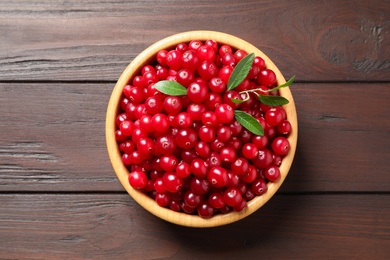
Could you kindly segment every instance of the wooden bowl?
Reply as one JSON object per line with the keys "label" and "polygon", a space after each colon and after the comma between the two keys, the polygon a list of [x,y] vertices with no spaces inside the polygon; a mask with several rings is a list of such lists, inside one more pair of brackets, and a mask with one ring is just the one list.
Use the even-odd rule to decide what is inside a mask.
{"label": "wooden bowl", "polygon": [[201,228],[220,226],[235,222],[244,218],[256,211],[261,207],[275,194],[282,184],[286,177],[292,164],[296,149],[298,129],[296,110],[293,97],[288,87],[280,89],[280,94],[289,100],[289,104],[284,106],[289,120],[292,126],[292,131],[288,138],[291,146],[289,153],[283,159],[280,167],[281,177],[278,181],[268,183],[268,190],[264,195],[256,197],[247,203],[247,208],[240,212],[231,212],[227,214],[218,214],[209,219],[205,219],[195,215],[191,215],[184,213],[179,213],[169,209],[158,206],[156,202],[148,196],[138,190],[131,187],[128,181],[128,171],[121,159],[121,154],[115,136],[116,125],[115,124],[115,119],[119,111],[123,88],[140,70],[145,65],[154,60],[158,51],[164,49],[169,49],[178,44],[184,42],[189,42],[194,39],[203,40],[214,39],[220,44],[227,44],[237,49],[242,49],[254,54],[262,57],[265,61],[266,67],[273,70],[277,77],[277,84],[280,85],[286,82],[282,74],[272,61],[261,51],[253,45],[241,39],[231,35],[219,32],[211,31],[190,31],[170,36],[155,43],[139,54],[127,67],[121,75],[114,88],[108,104],[106,119],[106,141],[109,157],[114,170],[121,183],[131,197],[145,209],[156,216],[167,221],[178,225]]}

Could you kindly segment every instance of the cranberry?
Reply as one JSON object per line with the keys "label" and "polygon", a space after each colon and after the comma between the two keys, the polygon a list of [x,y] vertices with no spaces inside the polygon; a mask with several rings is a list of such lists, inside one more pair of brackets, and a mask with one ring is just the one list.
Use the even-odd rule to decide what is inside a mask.
{"label": "cranberry", "polygon": [[189,50],[193,50],[198,51],[196,50],[204,44],[199,40],[193,40],[188,44],[188,48]]}
{"label": "cranberry", "polygon": [[122,134],[126,136],[130,136],[132,134],[135,127],[134,128],[134,123],[130,121],[126,120],[122,121],[119,128]]}
{"label": "cranberry", "polygon": [[218,141],[219,140],[223,142],[227,141],[231,138],[232,134],[232,133],[231,129],[227,126],[222,126],[218,129],[217,134]]}
{"label": "cranberry", "polygon": [[175,174],[174,172],[166,172],[163,176],[162,178],[163,184],[167,191],[174,193],[178,192],[182,187],[183,187],[184,183],[183,179]]}
{"label": "cranberry", "polygon": [[228,187],[237,187],[241,180],[240,179],[238,175],[232,172],[228,172],[228,176],[229,180],[227,185],[225,186]]}
{"label": "cranberry", "polygon": [[244,182],[247,183],[251,183],[258,177],[258,173],[256,168],[252,165],[251,164],[248,166],[248,170],[244,173],[246,174],[240,175],[240,179]]}
{"label": "cranberry", "polygon": [[184,196],[184,201],[186,205],[192,208],[195,208],[200,205],[201,201],[202,203],[203,196],[201,195],[196,194],[190,190],[188,190]]}
{"label": "cranberry", "polygon": [[166,115],[161,113],[158,113],[153,116],[152,120],[154,128],[155,131],[163,133],[168,132],[169,128],[169,124],[168,119]]}
{"label": "cranberry", "polygon": [[130,185],[134,188],[139,189],[140,189],[144,188],[147,184],[147,177],[145,173],[141,171],[133,171],[135,172],[131,172],[128,177]]}
{"label": "cranberry", "polygon": [[153,131],[154,131],[153,121],[152,120],[152,116],[148,114],[144,114],[139,120],[139,127],[143,130],[149,133]]}
{"label": "cranberry", "polygon": [[233,52],[231,46],[224,44],[225,45],[221,45],[218,51],[219,55],[222,56],[227,53],[228,53],[232,54]]}
{"label": "cranberry", "polygon": [[234,116],[234,111],[232,107],[227,104],[220,104],[220,105],[216,107],[215,112],[218,122],[225,124],[228,123],[233,120]]}
{"label": "cranberry", "polygon": [[175,49],[182,53],[186,51],[188,49],[188,45],[185,43],[179,43],[176,47]]}
{"label": "cranberry", "polygon": [[218,124],[217,118],[215,114],[215,112],[211,111],[206,111],[202,116],[202,123],[207,126],[214,126]]}
{"label": "cranberry", "polygon": [[164,193],[157,193],[155,199],[156,202],[159,206],[164,207],[170,204],[171,200],[168,194]]}
{"label": "cranberry", "polygon": [[250,79],[255,79],[260,71],[260,69],[257,65],[253,64],[247,76]]}
{"label": "cranberry", "polygon": [[226,89],[226,85],[224,81],[222,81],[222,79],[218,77],[215,77],[210,80],[208,85],[210,89],[211,90],[215,93],[223,93]]}
{"label": "cranberry", "polygon": [[189,128],[185,128],[187,129],[180,129],[177,134],[176,137],[176,144],[180,147],[184,149],[190,149],[194,147],[196,143],[197,139],[197,135],[195,131]]}
{"label": "cranberry", "polygon": [[238,62],[243,58],[248,55],[246,51],[242,50],[237,50],[234,54],[234,56],[237,62]]}
{"label": "cranberry", "polygon": [[280,134],[287,135],[290,133],[291,133],[292,128],[291,124],[288,120],[284,120],[279,124],[277,126],[277,130]]}
{"label": "cranberry", "polygon": [[195,178],[192,178],[189,185],[192,192],[196,193],[194,194],[202,195],[207,193],[210,189],[210,184],[206,179],[202,179],[197,177],[193,177]]}
{"label": "cranberry", "polygon": [[212,62],[207,60],[202,62],[198,68],[198,72],[201,77],[207,80],[209,80],[216,76],[218,73],[218,69],[216,65]]}
{"label": "cranberry", "polygon": [[267,86],[271,86],[275,84],[276,82],[276,76],[274,72],[272,70],[268,69],[263,69],[258,75],[258,76],[257,80],[259,84]]}
{"label": "cranberry", "polygon": [[142,138],[147,138],[148,136],[147,132],[139,128],[136,128],[133,132],[132,136],[132,140],[134,143],[138,143],[138,141]]}
{"label": "cranberry", "polygon": [[184,68],[177,72],[176,76],[177,82],[186,87],[188,87],[194,79],[194,73],[190,69],[186,69]]}
{"label": "cranberry", "polygon": [[228,173],[227,170],[219,166],[215,166],[208,171],[207,175],[207,179],[209,183],[215,187],[223,187],[227,185],[229,181]]}
{"label": "cranberry", "polygon": [[273,164],[279,167],[281,165],[282,161],[282,155],[273,154],[272,157],[273,155],[273,159],[272,164]]}
{"label": "cranberry", "polygon": [[143,88],[141,87],[134,87],[130,89],[127,97],[128,97],[130,101],[134,104],[138,104],[142,102],[144,99],[145,98]]}
{"label": "cranberry", "polygon": [[187,95],[190,100],[195,103],[200,103],[206,100],[208,96],[208,87],[204,84],[196,82],[194,82],[190,84],[187,91]]}
{"label": "cranberry", "polygon": [[219,47],[218,43],[214,40],[212,39],[208,39],[210,40],[206,40],[204,44],[209,46],[212,47],[213,50],[216,54],[218,51],[218,47]]}
{"label": "cranberry", "polygon": [[262,149],[265,148],[268,144],[268,137],[266,136],[258,136],[256,135],[252,137],[252,142],[258,149]]}
{"label": "cranberry", "polygon": [[226,125],[231,129],[232,135],[233,136],[238,136],[241,132],[243,129],[243,127],[238,121],[234,120],[232,121],[228,124]]}
{"label": "cranberry", "polygon": [[164,100],[163,105],[164,110],[171,114],[175,114],[177,113],[181,110],[182,106],[182,101],[179,97],[173,96],[169,96]]}
{"label": "cranberry", "polygon": [[227,65],[234,66],[236,64],[236,60],[233,54],[231,53],[226,53],[222,56],[221,57],[221,63],[222,61],[223,65]]}
{"label": "cranberry", "polygon": [[214,212],[214,210],[209,204],[207,201],[202,201],[204,202],[201,202],[197,209],[198,215],[203,218],[211,218]]}
{"label": "cranberry", "polygon": [[199,122],[202,118],[202,115],[207,111],[206,106],[202,103],[192,103],[188,106],[187,111],[191,116],[193,120],[199,120]]}
{"label": "cranberry", "polygon": [[168,51],[166,50],[160,50],[157,54],[157,60],[159,63],[160,64],[164,66],[167,65],[166,59],[167,57]]}
{"label": "cranberry", "polygon": [[274,108],[270,108],[265,114],[265,119],[267,123],[271,126],[276,126],[280,124],[283,120],[283,114],[281,110]]}
{"label": "cranberry", "polygon": [[222,165],[222,161],[218,153],[214,152],[211,152],[210,156],[207,158],[206,162],[208,166],[208,168],[211,168],[215,166],[220,166]]}
{"label": "cranberry", "polygon": [[[169,70],[165,67],[161,66],[156,70],[156,74],[160,80],[166,80],[169,75]],[[152,84],[148,86],[148,87],[153,85]]]}
{"label": "cranberry", "polygon": [[265,69],[265,63],[264,59],[259,56],[255,56],[253,63],[255,65],[261,70]]}
{"label": "cranberry", "polygon": [[198,141],[195,146],[195,150],[198,155],[203,158],[205,158],[209,157],[211,153],[211,149],[208,143],[202,141]]}
{"label": "cranberry", "polygon": [[228,81],[233,71],[233,67],[229,65],[223,67],[219,70],[218,75],[218,77],[226,84],[228,84]]}
{"label": "cranberry", "polygon": [[252,159],[256,157],[258,153],[258,149],[256,145],[252,143],[247,143],[243,145],[242,151],[243,155],[248,159]]}
{"label": "cranberry", "polygon": [[134,87],[140,88],[141,91],[145,86],[145,82],[143,76],[137,75],[139,76],[135,76],[133,80],[133,82],[132,82]]}
{"label": "cranberry", "polygon": [[243,194],[243,198],[244,197],[246,201],[248,201],[252,200],[255,196],[255,194],[252,189],[247,189],[247,191]]}
{"label": "cranberry", "polygon": [[213,207],[214,208],[219,209],[225,206],[226,204],[223,198],[223,193],[221,192],[215,191],[210,194],[208,199],[209,205]]}
{"label": "cranberry", "polygon": [[157,96],[153,96],[146,99],[145,104],[145,108],[148,113],[153,115],[161,112],[162,109],[163,111],[163,103],[159,97]]}
{"label": "cranberry", "polygon": [[153,140],[149,138],[141,138],[137,143],[137,148],[143,156],[144,155],[149,155],[153,154],[155,148],[155,144]]}
{"label": "cranberry", "polygon": [[217,139],[213,140],[210,144],[210,147],[213,152],[220,152],[223,147],[225,147],[225,143]]}
{"label": "cranberry", "polygon": [[172,50],[168,52],[166,58],[166,62],[169,67],[174,70],[178,70],[181,68],[182,64],[182,54],[180,51],[176,50]]}
{"label": "cranberry", "polygon": [[207,173],[207,166],[204,160],[200,158],[195,158],[191,163],[191,172],[196,176],[199,178],[203,178],[206,177]]}
{"label": "cranberry", "polygon": [[208,45],[202,45],[204,46],[200,46],[197,50],[197,54],[200,60],[202,61],[206,61],[213,62],[216,56],[215,52],[213,48],[214,47],[212,47]]}
{"label": "cranberry", "polygon": [[127,140],[125,141],[121,143],[120,142],[119,148],[122,152],[126,153],[130,153],[134,151],[135,147],[135,143],[129,140]]}
{"label": "cranberry", "polygon": [[239,212],[246,208],[247,204],[247,201],[244,199],[242,199],[240,203],[237,205],[233,207],[233,210],[237,212]]}
{"label": "cranberry", "polygon": [[181,152],[181,157],[186,163],[191,164],[191,163],[194,159],[198,158],[197,154],[196,154],[195,150],[191,149],[187,150],[188,149],[183,149]]}
{"label": "cranberry", "polygon": [[198,135],[201,140],[207,143],[207,142],[211,142],[211,141],[215,140],[216,132],[215,134],[215,129],[213,127],[204,125],[199,130]]}
{"label": "cranberry", "polygon": [[233,207],[239,205],[242,199],[242,195],[238,188],[234,187],[230,187],[226,189],[223,196],[224,202],[228,205]]}
{"label": "cranberry", "polygon": [[155,149],[160,153],[164,155],[168,155],[173,153],[176,147],[176,145],[175,138],[170,134],[164,134],[166,135],[162,135],[157,138],[155,144]]}
{"label": "cranberry", "polygon": [[197,55],[197,53],[193,50],[188,50],[182,54],[182,67],[191,71],[194,72],[196,71],[200,62],[200,60]]}
{"label": "cranberry", "polygon": [[279,179],[280,177],[280,172],[279,167],[278,167],[275,165],[270,165],[270,166],[264,169],[263,173],[266,179],[267,179],[272,182],[273,182]]}
{"label": "cranberry", "polygon": [[178,212],[182,211],[181,210],[180,202],[178,201],[172,200],[169,205],[169,208],[174,211]]}
{"label": "cranberry", "polygon": [[192,117],[189,113],[185,112],[181,112],[175,117],[176,123],[176,125],[182,128],[187,128],[191,126],[193,121],[192,122]]}
{"label": "cranberry", "polygon": [[266,148],[262,149],[258,149],[258,153],[256,157],[252,159],[253,164],[258,168],[262,169],[265,168],[271,164],[273,159],[272,158],[272,153]]}
{"label": "cranberry", "polygon": [[221,104],[222,104],[222,97],[217,93],[211,92],[210,94],[209,92],[208,98],[204,102],[205,105],[208,110],[214,111],[217,106]]}
{"label": "cranberry", "polygon": [[175,171],[176,168],[178,164],[178,159],[173,155],[163,155],[160,159],[160,165],[163,170],[168,171]]}
{"label": "cranberry", "polygon": [[232,162],[236,159],[236,152],[233,148],[229,147],[222,147],[220,151],[220,157],[222,161],[231,163]]}
{"label": "cranberry", "polygon": [[147,71],[144,75],[143,73],[143,77],[144,85],[147,86],[151,84],[153,84],[159,81],[159,78],[157,74],[154,69],[153,67],[153,71]]}
{"label": "cranberry", "polygon": [[184,178],[188,177],[191,173],[191,168],[189,164],[185,162],[181,162],[177,165],[176,169],[176,173],[179,177]]}
{"label": "cranberry", "polygon": [[261,195],[265,193],[266,192],[268,188],[266,182],[261,178],[257,178],[252,184],[251,188],[253,192],[257,195]]}
{"label": "cranberry", "polygon": [[231,165],[232,172],[238,175],[242,175],[246,173],[248,169],[249,165],[248,161],[244,158],[240,157],[236,159]]}
{"label": "cranberry", "polygon": [[273,150],[276,154],[283,155],[287,154],[290,149],[290,144],[286,137],[278,136],[280,137],[276,137],[272,142],[272,148]]}
{"label": "cranberry", "polygon": [[166,192],[166,189],[163,183],[162,175],[161,177],[157,178],[154,183],[154,187],[156,192],[161,194]]}

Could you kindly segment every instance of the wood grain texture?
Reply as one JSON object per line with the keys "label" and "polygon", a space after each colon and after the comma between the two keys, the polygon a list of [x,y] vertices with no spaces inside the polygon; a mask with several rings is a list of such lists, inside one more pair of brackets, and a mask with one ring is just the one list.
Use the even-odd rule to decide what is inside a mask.
{"label": "wood grain texture", "polygon": [[80,80],[85,81],[116,80],[129,62],[139,53],[151,44],[167,36],[180,32],[191,30],[213,30],[225,32],[242,38],[254,44],[268,55],[288,78],[296,74],[299,81],[388,81],[390,77],[390,39],[389,35],[390,19],[390,4],[388,0],[359,1],[347,0],[343,1],[333,0],[324,2],[275,0],[263,1],[195,1],[65,1],[8,1],[2,0],[0,4],[0,81],[23,80]]}
{"label": "wood grain texture", "polygon": [[247,218],[231,225],[209,229],[191,229],[173,225],[158,219],[141,208],[125,195],[118,194],[42,195],[10,194],[0,196],[1,209],[0,214],[0,258],[35,259],[222,259],[251,258],[255,256],[269,259],[277,255],[279,259],[385,259],[390,253],[389,243],[390,219],[389,195],[314,195],[310,196],[294,195],[279,195],[272,199],[266,206]]}
{"label": "wood grain texture", "polygon": [[[169,1],[23,0],[0,0],[0,259],[278,259],[389,259],[390,253],[390,113],[390,0],[331,0],[323,1],[301,0],[294,1],[282,0]],[[104,129],[107,103],[116,81],[129,62],[148,46],[167,36],[188,30],[213,30],[235,35],[255,45],[274,61],[286,78],[296,75],[296,82],[291,88],[298,111],[299,131],[297,154],[290,173],[279,192],[262,208],[247,218],[231,225],[208,229],[193,229],[172,225],[155,217],[136,204],[123,189],[112,170],[106,150]]]}
{"label": "wood grain texture", "polygon": [[[113,84],[30,84],[0,84],[0,146],[0,191],[78,191],[101,191],[105,190],[122,191],[110,164],[106,150],[104,134],[105,112]],[[282,192],[346,191],[390,191],[389,161],[390,151],[390,118],[389,113],[390,85],[383,84],[293,84],[292,90],[297,107],[299,127],[298,147],[292,169],[281,189]]]}

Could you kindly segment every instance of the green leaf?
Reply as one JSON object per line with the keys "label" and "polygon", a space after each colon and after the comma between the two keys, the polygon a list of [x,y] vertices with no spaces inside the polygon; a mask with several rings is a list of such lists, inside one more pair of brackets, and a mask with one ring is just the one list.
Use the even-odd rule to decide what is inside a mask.
{"label": "green leaf", "polygon": [[274,107],[275,106],[281,106],[289,103],[289,101],[285,98],[281,96],[262,95],[261,95],[258,96],[261,102],[266,105]]}
{"label": "green leaf", "polygon": [[234,103],[239,104],[247,101],[248,100],[243,100],[239,99],[231,98],[231,101]]}
{"label": "green leaf", "polygon": [[254,57],[255,57],[254,53],[251,53],[243,58],[235,67],[228,81],[228,90],[231,90],[235,88],[245,79],[249,72],[253,63]]}
{"label": "green leaf", "polygon": [[295,76],[291,77],[293,78],[290,78],[287,82],[272,89],[268,90],[268,92],[271,92],[279,89],[285,87],[290,86],[293,82],[295,78]]}
{"label": "green leaf", "polygon": [[264,131],[260,123],[253,117],[249,114],[245,112],[238,110],[234,110],[235,118],[241,125],[254,134],[257,135],[263,136],[264,135]]}
{"label": "green leaf", "polygon": [[174,81],[166,80],[162,80],[164,81],[160,81],[154,84],[154,87],[161,92],[168,95],[173,96],[180,96],[185,95],[187,94],[187,90],[185,87],[178,83]]}

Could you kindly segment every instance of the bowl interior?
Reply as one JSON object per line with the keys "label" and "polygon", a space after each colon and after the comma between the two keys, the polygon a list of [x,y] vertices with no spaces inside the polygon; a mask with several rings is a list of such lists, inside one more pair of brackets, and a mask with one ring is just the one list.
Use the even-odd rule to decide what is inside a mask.
{"label": "bowl interior", "polygon": [[291,147],[289,153],[284,157],[280,166],[281,177],[277,182],[268,182],[268,190],[264,195],[255,197],[254,199],[248,202],[247,208],[240,212],[231,212],[227,214],[222,214],[216,215],[209,219],[203,219],[196,215],[190,215],[173,211],[169,209],[158,206],[155,201],[143,193],[131,187],[128,181],[128,171],[121,159],[121,154],[115,138],[115,119],[119,111],[119,102],[122,96],[123,88],[140,70],[140,68],[154,60],[158,51],[162,49],[169,49],[178,44],[184,42],[189,42],[194,39],[203,40],[214,39],[220,44],[228,44],[236,49],[242,49],[259,56],[265,60],[266,67],[273,70],[277,77],[277,84],[280,85],[286,82],[280,71],[270,59],[261,51],[253,45],[241,39],[231,35],[219,32],[211,31],[191,31],[170,36],[159,41],[149,47],[139,54],[125,69],[118,80],[114,88],[109,101],[106,117],[106,142],[110,160],[116,174],[122,185],[133,199],[148,211],[156,216],[169,222],[184,226],[193,227],[211,227],[225,225],[237,221],[246,217],[254,212],[264,205],[277,191],[284,181],[291,167],[296,150],[298,129],[295,104],[290,89],[286,87],[279,90],[280,94],[289,100],[289,104],[284,106],[289,120],[292,126],[292,131],[288,137]]}

